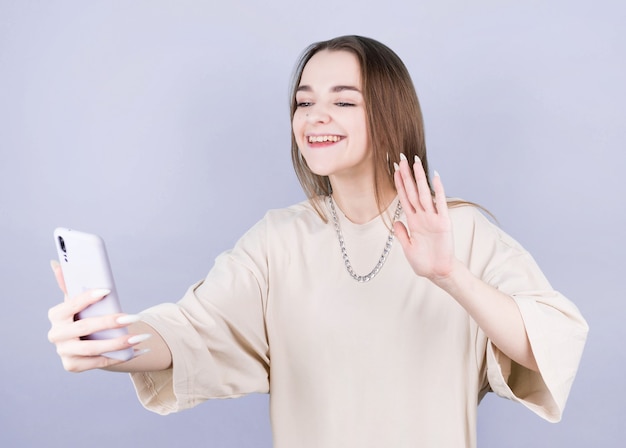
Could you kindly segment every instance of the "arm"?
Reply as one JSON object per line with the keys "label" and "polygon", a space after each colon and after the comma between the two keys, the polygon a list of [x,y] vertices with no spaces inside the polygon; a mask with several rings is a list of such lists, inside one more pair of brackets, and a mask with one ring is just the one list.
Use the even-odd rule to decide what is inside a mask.
{"label": "arm", "polygon": [[[101,299],[103,292],[89,291],[52,308],[49,315],[52,323],[49,338],[55,344],[67,370],[78,372],[97,368],[129,372],[140,401],[148,409],[162,415],[192,407],[210,398],[231,398],[255,392],[265,393],[269,392],[269,352],[264,315],[267,286],[267,268],[266,231],[264,221],[247,232],[234,249],[220,254],[205,280],[192,285],[178,303],[163,303],[142,312],[141,316],[114,315],[74,322],[73,317],[78,311]],[[79,337],[104,328],[124,327],[146,339],[141,343],[129,336],[109,341],[82,341]],[[141,354],[142,347],[152,348],[149,352],[125,363],[110,360],[98,355],[107,351],[130,346],[136,347]],[[62,276],[58,274],[59,285],[63,291]]]}
{"label": "arm", "polygon": [[512,297],[500,291],[473,275],[466,266],[456,259],[450,274],[443,278],[433,279],[435,283],[453,297],[468,313],[476,322],[490,340],[505,354],[517,363],[534,371],[538,370],[536,362],[519,309]]}
{"label": "arm", "polygon": [[514,361],[532,370],[537,370],[537,366],[520,312],[513,298],[505,294],[476,277],[454,255],[454,243],[444,190],[439,176],[435,174],[433,181],[435,196],[433,200],[421,162],[416,160],[413,167],[414,179],[407,161],[403,158],[395,173],[395,184],[407,218],[407,226],[399,222],[395,222],[395,231],[407,258],[416,274],[427,278],[451,295],[468,313],[474,319],[494,345]]}
{"label": "arm", "polygon": [[[49,310],[48,316],[51,323],[51,328],[48,334],[49,341],[56,345],[57,351],[62,360],[64,368],[71,372],[80,372],[93,369],[102,369],[121,372],[131,372],[154,371],[166,369],[171,365],[171,354],[165,342],[153,328],[139,321],[139,316],[120,314],[74,320],[74,316],[85,308],[106,296],[107,291],[101,290],[87,291],[73,298],[68,298],[61,269],[57,262],[52,262],[52,268],[58,284],[64,295],[64,301]],[[129,335],[109,340],[82,340],[81,337],[106,329],[129,327]],[[125,362],[101,356],[102,353],[128,348],[135,347],[135,357]]]}

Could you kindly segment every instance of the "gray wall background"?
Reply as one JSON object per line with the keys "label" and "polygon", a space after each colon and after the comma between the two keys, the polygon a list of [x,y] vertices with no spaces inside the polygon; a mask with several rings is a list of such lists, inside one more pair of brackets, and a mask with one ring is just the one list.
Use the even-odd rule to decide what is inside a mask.
{"label": "gray wall background", "polygon": [[125,311],[135,312],[162,301],[176,301],[191,283],[204,276],[218,253],[226,249],[269,208],[286,206],[303,198],[289,162],[288,83],[296,58],[308,43],[344,34],[362,34],[381,40],[396,50],[411,70],[424,110],[431,163],[440,173],[449,194],[479,202],[496,214],[502,226],[533,253],[554,285],[578,304],[591,325],[589,342],[561,424],[548,424],[516,404],[490,396],[480,406],[479,439],[480,447],[623,447],[625,413],[624,238],[626,59],[626,8],[622,1],[384,1],[176,1],[1,1],[0,6],[0,212],[2,308],[0,315],[1,359],[0,370],[0,446],[169,446],[182,440],[192,446],[271,447],[266,395],[209,403],[176,415],[161,417],[141,409],[126,375],[98,371],[76,375],[65,372],[47,338],[47,309],[61,300],[47,262],[55,256],[51,230],[58,225],[99,233],[106,239]]}

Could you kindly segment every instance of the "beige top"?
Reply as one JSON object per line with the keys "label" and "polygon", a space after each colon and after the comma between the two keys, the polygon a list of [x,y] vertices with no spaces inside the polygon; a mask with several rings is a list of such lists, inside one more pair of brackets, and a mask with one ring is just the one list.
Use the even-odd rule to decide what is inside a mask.
{"label": "beige top", "polygon": [[[476,208],[468,206],[450,209],[457,256],[477,276],[514,297],[520,309],[541,375],[519,366],[494,347],[462,307],[446,293],[412,271],[397,240],[381,272],[369,283],[357,283],[346,271],[332,221],[324,223],[307,202],[270,212],[238,241],[233,250],[221,254],[205,280],[192,286],[178,304],[162,304],[145,311],[144,320],[158,331],[172,350],[173,368],[166,371],[131,375],[141,401],[148,409],[161,414],[179,411],[212,398],[235,397],[254,392],[271,393],[271,418],[275,448],[475,447],[477,404],[489,388],[501,396],[518,401],[549,421],[559,421],[581,356],[588,328],[574,304],[552,289],[530,255],[519,244],[487,220]],[[382,218],[357,226],[338,213],[349,257],[357,274],[369,273],[380,256],[389,232]]]}

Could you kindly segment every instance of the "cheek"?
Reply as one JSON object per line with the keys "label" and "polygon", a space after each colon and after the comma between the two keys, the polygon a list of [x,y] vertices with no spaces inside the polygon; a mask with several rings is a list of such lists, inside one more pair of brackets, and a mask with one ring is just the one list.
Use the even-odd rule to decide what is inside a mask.
{"label": "cheek", "polygon": [[364,110],[361,115],[357,120],[360,127],[365,135],[367,134],[367,127],[368,129],[367,118]]}
{"label": "cheek", "polygon": [[295,127],[293,128],[292,129],[292,137],[298,150],[301,151],[303,147],[302,138]]}
{"label": "cheek", "polygon": [[298,112],[296,112],[293,117],[291,122],[292,126],[292,130],[297,137],[298,132],[302,130],[303,120]]}
{"label": "cheek", "polygon": [[360,124],[361,124],[361,140],[363,144],[367,151],[371,150],[369,138],[368,133],[368,127],[365,116],[363,116],[363,118]]}
{"label": "cheek", "polygon": [[295,138],[299,145],[301,145],[303,138],[303,134],[304,130],[305,120],[300,117],[296,113],[292,120],[292,132]]}

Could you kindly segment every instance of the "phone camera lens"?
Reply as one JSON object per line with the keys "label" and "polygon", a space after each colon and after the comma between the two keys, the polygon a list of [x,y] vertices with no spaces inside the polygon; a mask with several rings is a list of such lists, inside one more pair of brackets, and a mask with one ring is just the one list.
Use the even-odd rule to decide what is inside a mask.
{"label": "phone camera lens", "polygon": [[61,250],[65,253],[66,253],[66,248],[64,240],[60,235],[58,238]]}

